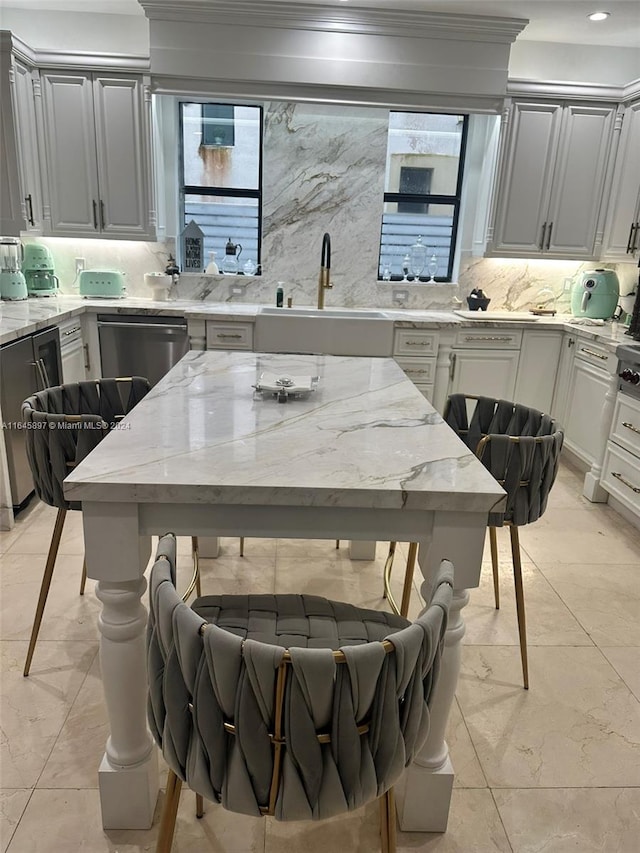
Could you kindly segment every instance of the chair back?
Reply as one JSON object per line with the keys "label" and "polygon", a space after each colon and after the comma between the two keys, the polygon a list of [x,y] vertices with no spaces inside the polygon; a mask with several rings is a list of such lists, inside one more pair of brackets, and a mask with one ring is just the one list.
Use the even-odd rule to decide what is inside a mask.
{"label": "chair back", "polygon": [[[444,419],[482,462],[507,493],[506,507],[503,512],[489,514],[489,526],[502,526],[505,522],[519,526],[536,521],[546,509],[549,493],[556,478],[564,436],[563,431],[553,418],[532,408],[502,400],[458,394],[449,396],[445,409]],[[473,401],[473,410],[469,418],[468,401]]]}
{"label": "chair back", "polygon": [[443,561],[431,604],[414,624],[392,614],[367,610],[309,595],[208,596],[187,607],[175,591],[175,538],[162,537],[150,581],[150,614],[148,626],[149,722],[155,738],[172,770],[195,791],[230,810],[255,816],[270,814],[281,820],[322,819],[357,808],[388,791],[423,744],[429,731],[429,706],[438,672],[453,583],[453,566]]}
{"label": "chair back", "polygon": [[26,428],[26,443],[27,455],[37,496],[46,503],[62,509],[81,509],[80,503],[66,501],[63,492],[63,481],[70,472],[119,422],[149,392],[150,384],[144,377],[132,377],[125,379],[104,379],[66,384],[45,389],[29,397],[22,405],[22,415]]}

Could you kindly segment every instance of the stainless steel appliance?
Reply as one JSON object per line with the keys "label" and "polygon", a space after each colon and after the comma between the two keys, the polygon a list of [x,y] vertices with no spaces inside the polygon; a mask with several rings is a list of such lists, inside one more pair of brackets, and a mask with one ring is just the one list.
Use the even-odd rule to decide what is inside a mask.
{"label": "stainless steel appliance", "polygon": [[26,453],[25,431],[20,426],[22,422],[21,407],[24,400],[36,391],[60,384],[62,380],[59,328],[51,328],[30,336],[16,340],[0,348],[0,403],[2,410],[10,486],[13,506],[18,508],[27,500],[34,488]]}
{"label": "stainless steel appliance", "polygon": [[619,382],[618,387],[620,392],[637,400],[640,400],[640,343],[636,344],[621,344],[617,349],[616,353],[619,360],[618,371]]}
{"label": "stainless steel appliance", "polygon": [[99,314],[97,318],[103,376],[142,376],[147,378],[153,386],[189,351],[189,343],[186,319],[177,316],[131,315],[118,314],[114,315]]}

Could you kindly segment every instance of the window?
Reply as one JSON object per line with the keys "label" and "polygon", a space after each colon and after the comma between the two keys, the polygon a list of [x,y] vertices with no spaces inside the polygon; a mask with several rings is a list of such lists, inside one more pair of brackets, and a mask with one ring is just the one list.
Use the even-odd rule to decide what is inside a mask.
{"label": "window", "polygon": [[[435,278],[439,281],[451,281],[458,223],[468,116],[424,113],[390,112],[378,278],[382,278],[386,267],[395,281],[403,276],[403,261],[420,236],[427,251],[427,262],[434,254],[438,263]],[[427,281],[429,277],[428,269],[416,270],[410,269],[409,276],[419,275],[420,280]],[[420,257],[421,252],[414,252],[412,258]]]}
{"label": "window", "polygon": [[221,267],[225,252],[225,245],[229,239],[243,248],[239,256],[240,270],[249,259],[255,264],[260,264],[262,189],[262,135],[263,119],[261,107],[211,103],[193,103],[181,102],[180,107],[181,173],[181,220],[183,228],[193,219],[204,233],[204,251],[205,265],[209,259],[209,252],[216,251],[216,263]]}

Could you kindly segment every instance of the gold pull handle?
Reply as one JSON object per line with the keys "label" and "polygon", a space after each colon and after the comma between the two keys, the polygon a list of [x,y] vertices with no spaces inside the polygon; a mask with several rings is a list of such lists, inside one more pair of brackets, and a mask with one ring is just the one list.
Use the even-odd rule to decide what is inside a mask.
{"label": "gold pull handle", "polygon": [[429,373],[429,371],[424,369],[413,369],[409,368],[404,371],[408,375],[421,375]]}
{"label": "gold pull handle", "polygon": [[621,474],[616,472],[612,472],[612,476],[621,482],[635,493],[640,495],[640,488],[635,486],[625,479]]}
{"label": "gold pull handle", "polygon": [[626,428],[632,431],[637,434],[640,434],[640,430],[631,423],[627,422],[623,422],[622,425]]}
{"label": "gold pull handle", "polygon": [[506,336],[465,336],[465,342],[495,342],[508,343],[513,341],[513,338]]}
{"label": "gold pull handle", "polygon": [[218,333],[216,338],[223,339],[241,339],[242,335],[238,334],[234,334]]}
{"label": "gold pull handle", "polygon": [[431,341],[413,340],[407,340],[406,343],[407,346],[432,346]]}
{"label": "gold pull handle", "polygon": [[601,354],[590,349],[585,347],[580,347],[580,351],[585,353],[589,355],[604,361],[608,361],[608,356]]}

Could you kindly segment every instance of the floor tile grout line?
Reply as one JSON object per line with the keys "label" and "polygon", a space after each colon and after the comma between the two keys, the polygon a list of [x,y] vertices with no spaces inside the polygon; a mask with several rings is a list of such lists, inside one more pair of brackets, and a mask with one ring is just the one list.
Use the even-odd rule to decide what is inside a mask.
{"label": "floor tile grout line", "polygon": [[9,841],[6,847],[6,853],[11,853],[10,849],[15,835],[22,820],[26,812],[35,790],[35,787],[30,789],[28,797],[20,816],[13,829],[10,836]]}
{"label": "floor tile grout line", "polygon": [[74,697],[70,704],[66,715],[55,738],[36,781],[33,787],[33,791],[37,789],[40,780],[52,755],[55,748],[73,708],[88,677],[92,667],[99,655],[100,651],[98,647],[87,668],[86,672]]}
{"label": "floor tile grout line", "polygon": [[491,787],[489,787],[489,791],[497,814],[501,825],[503,829],[505,837],[509,846],[509,850],[514,853],[514,848],[512,843],[501,813],[496,800],[494,793],[494,789]]}

